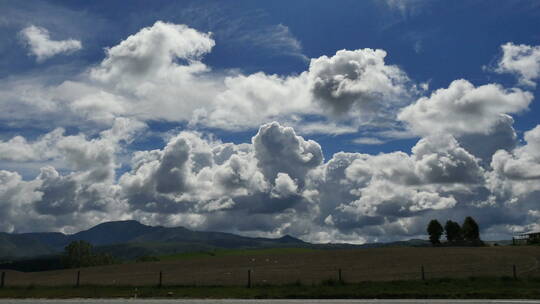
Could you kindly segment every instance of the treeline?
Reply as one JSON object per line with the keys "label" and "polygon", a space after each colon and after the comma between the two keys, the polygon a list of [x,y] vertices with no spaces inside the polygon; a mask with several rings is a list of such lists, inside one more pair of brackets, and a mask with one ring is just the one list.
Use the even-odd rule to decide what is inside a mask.
{"label": "treeline", "polygon": [[37,257],[29,259],[24,259],[0,262],[0,269],[8,269],[26,272],[43,271],[71,268],[89,267],[92,266],[106,265],[119,263],[119,261],[110,254],[96,252],[92,244],[85,241],[73,241],[64,248],[64,252],[62,254]]}
{"label": "treeline", "polygon": [[441,245],[441,237],[444,232],[448,245],[454,245],[469,244],[478,245],[482,243],[479,233],[479,227],[475,220],[471,217],[467,215],[462,225],[456,222],[449,220],[446,223],[444,227],[435,219],[431,220],[427,226],[427,230],[430,242],[435,246]]}

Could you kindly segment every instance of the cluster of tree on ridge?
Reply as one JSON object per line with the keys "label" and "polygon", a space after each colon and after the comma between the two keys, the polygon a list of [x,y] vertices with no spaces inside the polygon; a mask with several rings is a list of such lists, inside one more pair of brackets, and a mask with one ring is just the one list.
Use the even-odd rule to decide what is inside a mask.
{"label": "cluster of tree on ridge", "polygon": [[431,220],[427,226],[427,230],[429,237],[430,242],[435,246],[440,245],[441,243],[440,239],[443,233],[444,233],[448,243],[452,244],[453,243],[463,242],[463,241],[471,243],[477,243],[481,242],[479,232],[479,227],[475,220],[471,217],[467,216],[461,226],[456,222],[449,220],[446,223],[444,227],[435,219]]}

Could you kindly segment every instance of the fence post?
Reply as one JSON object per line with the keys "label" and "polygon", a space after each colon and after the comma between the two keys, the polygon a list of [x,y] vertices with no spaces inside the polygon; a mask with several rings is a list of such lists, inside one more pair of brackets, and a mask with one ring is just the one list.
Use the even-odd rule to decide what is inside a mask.
{"label": "fence post", "polygon": [[425,274],[424,265],[421,265],[421,279],[424,280],[425,280]]}
{"label": "fence post", "polygon": [[77,271],[76,283],[76,287],[79,287],[80,285],[80,270]]}
{"label": "fence post", "polygon": [[338,270],[338,279],[340,284],[344,283],[343,282],[342,277],[342,270],[340,267]]}
{"label": "fence post", "polygon": [[247,288],[251,288],[251,269],[248,269],[248,273],[246,274],[248,274],[247,281]]}
{"label": "fence post", "polygon": [[159,276],[159,280],[158,287],[160,287],[161,289],[162,285],[162,272],[160,269]]}
{"label": "fence post", "polygon": [[4,272],[1,273],[0,288],[3,288],[5,285],[5,277],[6,273]]}
{"label": "fence post", "polygon": [[513,279],[516,280],[517,280],[516,266],[514,263],[513,268]]}

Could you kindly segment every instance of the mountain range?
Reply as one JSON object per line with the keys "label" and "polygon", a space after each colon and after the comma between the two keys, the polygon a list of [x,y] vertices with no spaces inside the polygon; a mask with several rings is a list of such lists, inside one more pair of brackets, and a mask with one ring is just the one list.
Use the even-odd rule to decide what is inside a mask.
{"label": "mountain range", "polygon": [[278,238],[255,238],[236,235],[231,233],[195,231],[182,227],[148,226],[133,220],[117,221],[103,223],[86,230],[73,234],[66,234],[58,232],[47,232],[12,234],[8,233],[0,233],[0,259],[4,260],[17,259],[59,254],[72,241],[83,240],[92,244],[98,252],[108,253],[120,259],[134,259],[141,256],[174,254],[183,252],[208,251],[219,249],[271,248],[279,247],[312,248],[338,248],[395,246],[427,246],[428,242],[424,240],[414,240],[382,244],[378,243],[361,245],[341,244],[311,244],[288,235]]}
{"label": "mountain range", "polygon": [[191,251],[199,251],[221,249],[281,247],[302,247],[310,244],[288,235],[277,239],[244,237],[229,233],[193,231],[182,227],[176,227],[148,226],[132,220],[127,221],[117,221],[103,223],[86,230],[73,234],[65,234],[58,232],[23,233],[19,234],[0,233],[0,258],[24,258],[61,253],[66,245],[73,241],[84,240],[94,245],[97,251],[110,253],[115,256],[128,259],[144,255],[160,255]]}

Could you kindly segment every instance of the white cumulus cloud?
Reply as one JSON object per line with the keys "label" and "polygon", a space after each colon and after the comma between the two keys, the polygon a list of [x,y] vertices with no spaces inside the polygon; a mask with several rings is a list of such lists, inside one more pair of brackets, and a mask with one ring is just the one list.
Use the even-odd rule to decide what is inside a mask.
{"label": "white cumulus cloud", "polygon": [[420,135],[439,134],[449,133],[456,136],[474,133],[489,134],[500,120],[501,115],[521,112],[527,109],[533,98],[532,94],[516,88],[510,89],[505,89],[501,86],[496,84],[489,84],[476,87],[467,80],[461,79],[452,82],[448,88],[442,88],[435,91],[428,97],[422,97],[412,104],[404,108],[398,115],[398,119],[403,121],[415,132]]}
{"label": "white cumulus cloud", "polygon": [[387,112],[392,105],[400,104],[400,97],[408,93],[406,84],[409,80],[407,76],[399,67],[385,64],[385,58],[387,54],[384,50],[363,49],[354,51],[340,50],[333,57],[322,56],[311,61],[309,70],[310,88],[315,99],[319,101],[333,113],[337,115],[350,112],[352,110],[361,115],[369,117],[381,112]]}
{"label": "white cumulus cloud", "polygon": [[60,53],[70,53],[82,49],[82,43],[78,40],[73,39],[61,40],[53,40],[50,38],[50,34],[48,30],[42,27],[31,25],[31,26],[24,28],[20,33],[25,42],[29,48],[29,54],[35,56],[37,61],[41,62]]}
{"label": "white cumulus cloud", "polygon": [[540,46],[531,46],[523,44],[516,44],[509,42],[501,46],[503,53],[497,64],[495,71],[499,73],[508,73],[516,75],[518,78],[520,83],[527,86],[536,86],[535,80],[540,77]]}
{"label": "white cumulus cloud", "polygon": [[210,33],[204,33],[184,25],[158,21],[152,25],[141,29],[105,51],[105,57],[102,61],[76,77],[57,84],[48,84],[47,77],[12,79],[0,85],[0,89],[9,88],[6,95],[0,96],[0,118],[21,124],[29,121],[24,118],[30,116],[42,124],[53,119],[63,126],[98,125],[109,127],[117,116],[132,117],[142,121],[159,120],[188,123],[192,126],[210,127],[236,131],[253,129],[269,121],[276,121],[293,126],[304,134],[341,134],[354,132],[361,126],[385,125],[392,124],[398,111],[417,91],[405,72],[397,66],[386,64],[386,51],[378,49],[341,50],[332,56],[312,58],[308,69],[298,74],[286,75],[272,75],[261,72],[245,74],[237,70],[214,71],[202,61],[203,56],[211,52],[215,44]]}

